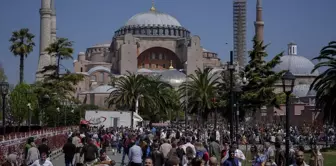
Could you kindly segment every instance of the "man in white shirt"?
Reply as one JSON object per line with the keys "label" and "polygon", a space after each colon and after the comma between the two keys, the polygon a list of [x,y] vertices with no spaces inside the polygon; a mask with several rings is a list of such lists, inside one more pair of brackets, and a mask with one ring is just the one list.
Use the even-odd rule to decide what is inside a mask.
{"label": "man in white shirt", "polygon": [[48,160],[47,159],[47,154],[44,152],[40,154],[41,156],[41,158],[35,161],[31,166],[53,166],[53,164]]}
{"label": "man in white shirt", "polygon": [[238,148],[236,143],[234,142],[232,146],[235,150],[236,148],[235,152],[235,156],[239,161],[239,166],[242,166],[242,161],[246,160],[246,158],[243,152],[239,149]]}
{"label": "man in white shirt", "polygon": [[190,137],[186,138],[186,139],[185,143],[186,142],[183,147],[183,148],[186,154],[186,149],[187,147],[191,147],[193,150],[193,154],[196,155],[196,150],[194,145],[192,144],[191,143],[191,138]]}

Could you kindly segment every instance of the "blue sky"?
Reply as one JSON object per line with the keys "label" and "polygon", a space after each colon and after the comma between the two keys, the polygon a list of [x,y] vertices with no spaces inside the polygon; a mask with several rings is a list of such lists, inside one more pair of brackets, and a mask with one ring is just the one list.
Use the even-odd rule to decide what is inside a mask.
{"label": "blue sky", "polygon": [[[269,56],[272,57],[277,53],[286,50],[288,43],[292,41],[298,44],[298,53],[310,59],[318,54],[319,50],[331,40],[336,40],[336,25],[335,18],[336,12],[334,8],[336,5],[336,0],[263,0],[265,28],[265,43],[271,43],[268,49]],[[98,43],[104,43],[111,40],[115,31],[119,28],[132,16],[140,12],[148,11],[151,6],[151,0],[55,0],[57,11],[57,33],[58,37],[65,37],[75,42],[74,48],[75,52],[74,57],[76,58],[78,52],[85,51],[86,48]],[[188,29],[194,34],[199,35],[201,39],[202,46],[207,49],[218,53],[224,62],[228,60],[228,52],[232,46],[232,0],[155,0],[157,10],[170,14],[178,19],[182,25]],[[10,83],[17,83],[19,79],[19,58],[12,55],[9,51],[9,39],[12,31],[22,28],[29,28],[36,36],[35,38],[36,46],[25,62],[25,78],[26,82],[30,83],[34,82],[38,59],[38,55],[40,20],[39,11],[41,0],[0,0],[0,62],[3,66],[8,77]],[[247,49],[251,48],[251,40],[254,34],[255,6],[256,0],[248,0],[247,24]],[[72,70],[72,61],[67,61],[62,63]]]}

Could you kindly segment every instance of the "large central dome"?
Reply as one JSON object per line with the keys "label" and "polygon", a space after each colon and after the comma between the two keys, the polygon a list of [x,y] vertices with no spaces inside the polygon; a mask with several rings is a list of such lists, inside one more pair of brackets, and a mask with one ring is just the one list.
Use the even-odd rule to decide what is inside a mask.
{"label": "large central dome", "polygon": [[155,10],[150,10],[150,11],[142,13],[139,13],[133,16],[126,22],[125,26],[136,25],[164,25],[177,26],[181,27],[181,25],[178,20],[174,17],[168,14],[159,12]]}

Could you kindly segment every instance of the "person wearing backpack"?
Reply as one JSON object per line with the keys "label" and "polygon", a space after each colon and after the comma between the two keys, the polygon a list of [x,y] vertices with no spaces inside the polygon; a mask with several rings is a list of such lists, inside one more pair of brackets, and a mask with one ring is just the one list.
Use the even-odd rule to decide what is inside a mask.
{"label": "person wearing backpack", "polygon": [[80,156],[81,158],[84,154],[84,164],[90,164],[95,162],[99,155],[98,151],[98,147],[93,143],[92,139],[89,138],[88,140],[88,144],[85,145],[82,150]]}

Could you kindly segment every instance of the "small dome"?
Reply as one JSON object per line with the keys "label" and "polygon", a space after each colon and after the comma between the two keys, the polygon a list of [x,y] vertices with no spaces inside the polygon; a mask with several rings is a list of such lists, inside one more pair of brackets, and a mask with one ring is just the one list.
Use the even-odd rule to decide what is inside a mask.
{"label": "small dome", "polygon": [[168,83],[174,87],[178,87],[179,86],[184,82],[186,81],[186,75],[184,73],[177,71],[179,70],[173,69],[172,70],[168,70],[164,71],[159,75],[161,75],[160,79],[164,82]]}
{"label": "small dome", "polygon": [[312,73],[311,72],[313,69],[315,65],[308,59],[302,56],[294,55],[286,55],[280,58],[282,62],[275,67],[273,71],[278,72],[285,70],[288,70],[297,76],[318,76],[319,74],[319,72],[317,70]]}
{"label": "small dome", "polygon": [[181,25],[177,19],[172,16],[168,14],[159,12],[155,10],[154,11],[150,11],[142,13],[139,13],[133,16],[126,22],[125,26],[138,25],[159,25],[163,26],[164,25],[177,26],[181,27]]}
{"label": "small dome", "polygon": [[110,73],[111,73],[111,70],[109,68],[102,66],[96,66],[92,68],[87,72],[90,76],[93,72],[100,71],[104,71]]}
{"label": "small dome", "polygon": [[102,85],[97,87],[91,91],[89,92],[92,93],[100,93],[100,94],[104,93],[108,94],[112,92],[112,91],[116,89],[112,86],[108,85]]}
{"label": "small dome", "polygon": [[310,86],[309,84],[300,84],[293,87],[293,92],[292,94],[297,97],[303,97],[307,96],[308,92],[309,92]]}
{"label": "small dome", "polygon": [[138,68],[137,73],[152,73],[153,71],[149,69],[143,68],[139,69]]}

